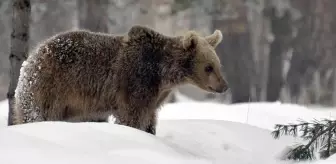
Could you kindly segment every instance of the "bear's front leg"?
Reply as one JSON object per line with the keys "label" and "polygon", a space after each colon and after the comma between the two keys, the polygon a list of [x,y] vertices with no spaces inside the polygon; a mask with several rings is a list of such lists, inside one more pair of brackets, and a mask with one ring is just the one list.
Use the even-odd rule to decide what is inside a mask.
{"label": "bear's front leg", "polygon": [[156,135],[156,131],[157,119],[156,114],[157,116],[156,112],[153,112],[153,115],[152,113],[149,119],[148,124],[145,131],[148,133],[155,135]]}
{"label": "bear's front leg", "polygon": [[107,123],[108,122],[108,118],[95,118],[87,120],[87,122],[102,122]]}
{"label": "bear's front leg", "polygon": [[126,109],[125,110],[119,111],[118,112],[116,115],[116,119],[114,123],[117,124],[126,126],[131,127],[136,129],[145,131],[145,130],[141,125],[142,123],[139,114],[132,111],[133,110]]}
{"label": "bear's front leg", "polygon": [[162,105],[165,99],[167,98],[171,91],[169,90],[167,91],[166,91],[160,94],[159,98],[157,100],[156,105],[156,109],[152,111],[151,112],[148,123],[146,130],[146,132],[150,133],[151,134],[156,135],[157,116],[157,112],[158,108]]}
{"label": "bear's front leg", "polygon": [[127,126],[138,129],[151,134],[155,135],[156,133],[156,113],[150,112],[148,110],[142,109],[138,109],[134,110],[123,110],[116,119],[115,124],[118,124]]}

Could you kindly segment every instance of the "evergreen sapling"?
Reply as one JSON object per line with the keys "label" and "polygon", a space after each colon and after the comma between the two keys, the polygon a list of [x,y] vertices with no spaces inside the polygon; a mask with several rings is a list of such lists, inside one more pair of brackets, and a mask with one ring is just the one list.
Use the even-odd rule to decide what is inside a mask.
{"label": "evergreen sapling", "polygon": [[324,119],[319,121],[315,120],[311,122],[307,122],[299,119],[299,123],[295,124],[286,124],[288,125],[276,124],[275,129],[271,134],[276,139],[280,138],[280,136],[285,135],[297,137],[298,136],[303,139],[306,143],[304,144],[302,143],[294,145],[290,148],[286,150],[283,158],[289,160],[301,161],[310,160],[316,159],[316,151],[319,155],[319,158],[325,159],[336,153],[336,120]]}

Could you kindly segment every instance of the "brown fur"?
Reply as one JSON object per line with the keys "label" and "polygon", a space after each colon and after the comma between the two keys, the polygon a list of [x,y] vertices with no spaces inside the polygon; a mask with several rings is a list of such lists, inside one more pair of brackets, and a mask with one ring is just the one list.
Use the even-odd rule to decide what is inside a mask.
{"label": "brown fur", "polygon": [[[214,49],[222,39],[221,31],[216,31],[212,36],[202,37],[191,31],[183,36],[172,37],[163,35],[149,28],[135,25],[131,28],[127,34],[119,36],[85,31],[74,31],[61,33],[52,37],[37,47],[36,51],[32,52],[22,68],[15,96],[15,108],[14,115],[16,119],[15,124],[43,121],[68,121],[72,122],[93,121],[106,121],[111,114],[116,118],[116,123],[139,129],[155,135],[157,111],[172,89],[181,84],[191,83],[210,92],[223,92],[227,89],[227,85],[220,73],[220,63]],[[211,66],[214,70],[210,72],[205,71],[206,66]]]}

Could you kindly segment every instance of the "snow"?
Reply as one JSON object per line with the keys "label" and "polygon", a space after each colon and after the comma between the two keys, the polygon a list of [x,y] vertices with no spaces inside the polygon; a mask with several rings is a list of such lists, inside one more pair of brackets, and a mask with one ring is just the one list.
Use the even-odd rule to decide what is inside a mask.
{"label": "snow", "polygon": [[[330,108],[309,108],[292,104],[272,103],[251,103],[231,105],[219,104],[212,102],[195,102],[178,94],[179,103],[167,104],[160,110],[156,136],[125,126],[108,123],[81,123],[47,122],[33,123],[7,127],[7,101],[0,102],[0,163],[9,164],[29,163],[40,164],[44,163],[53,164],[89,164],[96,163],[103,164],[107,163],[166,164],[220,164],[224,163],[233,164],[289,164],[294,162],[278,160],[280,153],[288,146],[292,145],[300,139],[284,136],[277,140],[273,139],[270,133],[275,123],[284,123],[295,122],[299,118],[306,120],[335,117],[336,111]],[[330,164],[336,162],[335,155],[326,160],[311,162],[315,164]]]}
{"label": "snow", "polygon": [[300,119],[304,119],[310,121],[314,119],[332,118],[336,118],[336,110],[328,109],[319,110],[309,109],[305,107],[297,105],[290,104],[272,103],[260,103],[238,104],[234,105],[218,104],[210,102],[194,103],[196,102],[182,102],[178,104],[167,104],[164,109],[160,113],[160,119],[201,119],[220,120],[224,120],[238,122],[247,124],[255,126],[266,129],[273,130],[275,124],[284,123],[295,123]]}
{"label": "snow", "polygon": [[8,108],[8,101],[1,101],[0,104],[0,129],[6,125],[7,124]]}

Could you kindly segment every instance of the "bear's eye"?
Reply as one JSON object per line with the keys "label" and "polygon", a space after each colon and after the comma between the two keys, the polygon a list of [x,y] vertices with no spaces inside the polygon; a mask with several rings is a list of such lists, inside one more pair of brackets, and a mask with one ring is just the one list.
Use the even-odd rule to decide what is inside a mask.
{"label": "bear's eye", "polygon": [[210,65],[209,65],[205,67],[205,72],[209,73],[213,71],[213,67]]}

